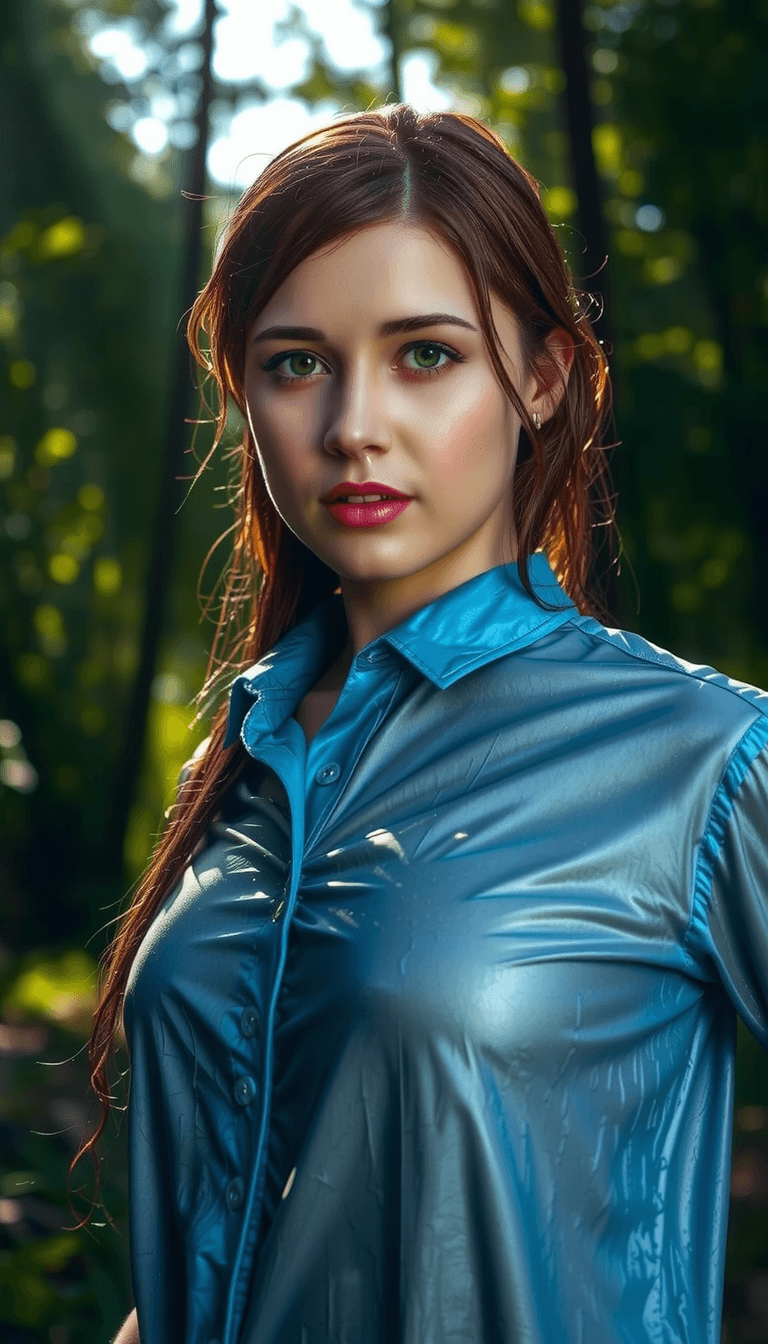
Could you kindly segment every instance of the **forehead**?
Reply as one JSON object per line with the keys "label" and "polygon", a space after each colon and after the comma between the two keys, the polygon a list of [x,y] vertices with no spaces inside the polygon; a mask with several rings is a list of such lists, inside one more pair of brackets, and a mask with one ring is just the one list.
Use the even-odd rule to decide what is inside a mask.
{"label": "forehead", "polygon": [[337,241],[304,260],[288,276],[259,316],[258,324],[302,318],[304,324],[326,328],[332,319],[376,324],[412,313],[445,311],[475,322],[478,316],[469,278],[462,260],[446,241],[425,228],[393,222],[369,226]]}

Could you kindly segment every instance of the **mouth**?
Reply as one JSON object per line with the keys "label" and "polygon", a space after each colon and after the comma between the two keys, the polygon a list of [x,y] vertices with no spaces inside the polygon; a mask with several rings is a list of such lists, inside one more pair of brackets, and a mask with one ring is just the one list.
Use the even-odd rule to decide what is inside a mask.
{"label": "mouth", "polygon": [[376,528],[392,522],[411,504],[411,497],[401,496],[387,496],[378,494],[368,496],[359,494],[348,496],[338,495],[324,504],[336,522],[347,528]]}
{"label": "mouth", "polygon": [[404,498],[403,496],[399,496],[380,494],[351,494],[347,495],[335,495],[329,502],[339,503],[340,502],[358,504],[367,504],[379,502],[388,499],[393,499]]}
{"label": "mouth", "polygon": [[328,504],[341,503],[357,505],[366,505],[385,501],[408,500],[412,498],[391,487],[377,482],[365,482],[359,483],[341,482],[330,491],[321,502]]}

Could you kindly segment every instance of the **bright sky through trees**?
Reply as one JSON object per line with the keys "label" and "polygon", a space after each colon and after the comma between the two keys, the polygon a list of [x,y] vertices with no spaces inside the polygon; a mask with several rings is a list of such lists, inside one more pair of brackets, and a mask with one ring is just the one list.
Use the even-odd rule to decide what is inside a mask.
{"label": "bright sky through trees", "polygon": [[[305,103],[285,95],[283,90],[301,81],[308,74],[310,49],[306,36],[275,33],[275,25],[286,20],[292,7],[288,0],[219,0],[220,17],[215,26],[214,75],[220,83],[231,86],[258,78],[275,94],[266,104],[252,100],[217,130],[215,124],[207,163],[212,179],[225,186],[241,188],[251,182],[264,162],[290,142],[343,109],[332,99],[310,110]],[[321,39],[330,62],[342,72],[365,70],[376,81],[386,86],[389,58],[386,41],[377,34],[372,11],[349,0],[300,0],[307,27]],[[102,64],[102,72],[130,83],[144,76],[150,60],[134,20],[87,27],[84,36],[92,53]],[[405,98],[423,111],[448,106],[452,100],[431,81],[436,61],[428,51],[409,53],[402,63],[401,78]],[[140,151],[152,157],[163,153],[169,140],[168,122],[176,112],[172,99],[158,91],[148,112],[126,127]],[[203,0],[174,0],[165,28],[171,39],[196,35],[202,22]]]}

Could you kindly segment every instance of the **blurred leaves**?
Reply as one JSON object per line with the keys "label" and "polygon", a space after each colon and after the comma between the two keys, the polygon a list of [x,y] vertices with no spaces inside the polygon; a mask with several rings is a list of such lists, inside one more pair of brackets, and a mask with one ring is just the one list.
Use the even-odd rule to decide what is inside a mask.
{"label": "blurred leaves", "polygon": [[[5,384],[0,425],[0,593],[4,614],[2,713],[23,730],[25,762],[6,760],[0,780],[0,846],[5,879],[0,904],[6,934],[20,948],[36,943],[43,923],[51,941],[97,920],[98,903],[117,900],[122,891],[122,856],[114,855],[106,872],[100,844],[110,804],[108,784],[120,738],[120,723],[135,659],[145,560],[161,453],[159,447],[174,329],[180,250],[178,207],[137,181],[132,166],[135,153],[102,117],[110,91],[87,59],[75,29],[86,11],[48,0],[3,8],[4,118],[13,145],[0,217],[0,383]],[[189,703],[204,670],[205,639],[197,633],[196,570],[216,534],[217,516],[199,489],[184,516],[195,535],[195,558],[174,595],[176,638],[171,637],[169,656],[180,658]],[[148,803],[161,816],[168,787],[147,775]],[[183,181],[181,154],[164,170]],[[156,24],[167,13],[163,6],[153,7]],[[57,901],[49,903],[54,871]],[[146,831],[144,861],[153,830]],[[188,753],[199,738],[190,733]]]}
{"label": "blurred leaves", "polygon": [[[81,1050],[72,1055],[73,1032],[81,1039],[85,1029],[82,1002],[72,1017],[70,1010],[92,977],[93,963],[76,965],[65,954],[56,961],[48,958],[39,976],[31,963],[22,974],[24,1000],[32,989],[32,1001],[24,1008],[47,1025],[0,1024],[0,1142],[3,1160],[0,1176],[0,1334],[5,1344],[106,1344],[131,1304],[127,1259],[125,1174],[123,1146],[111,1125],[103,1169],[104,1197],[113,1225],[97,1212],[87,1228],[76,1225],[89,1206],[76,1194],[85,1174],[79,1169],[72,1186],[72,1206],[67,1188],[67,1166],[87,1125],[92,1122],[85,1101],[86,1066]],[[51,1013],[40,997],[45,978],[60,997],[61,1020]]]}
{"label": "blurred leaves", "polygon": [[69,949],[57,955],[35,955],[19,968],[2,1001],[2,1012],[6,1020],[41,1017],[67,1023],[89,1023],[96,1003],[97,966],[93,957],[79,949]]}

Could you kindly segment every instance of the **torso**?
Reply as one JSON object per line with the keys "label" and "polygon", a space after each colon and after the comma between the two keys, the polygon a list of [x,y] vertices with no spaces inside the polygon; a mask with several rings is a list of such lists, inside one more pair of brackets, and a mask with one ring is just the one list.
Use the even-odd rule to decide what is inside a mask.
{"label": "torso", "polygon": [[[762,698],[645,646],[641,640],[577,618],[438,690],[405,659],[391,683],[378,672],[351,678],[332,744],[340,790],[314,772],[260,765],[278,738],[254,733],[245,770],[225,799],[206,845],[151,926],[135,958],[125,1003],[132,1064],[132,1237],[144,1271],[136,1277],[144,1336],[178,1344],[173,1321],[183,1303],[186,1344],[207,1344],[231,1309],[237,1333],[254,1344],[338,1338],[338,1321],[353,1344],[439,1344],[516,1339],[647,1343],[660,1335],[715,1344],[730,1125],[734,1022],[716,982],[725,965],[736,1004],[763,1004],[748,939],[733,939],[734,928],[756,927],[763,858],[759,781],[741,783],[724,841],[715,848],[733,775]],[[294,712],[309,742],[324,724],[341,691],[325,673]],[[700,856],[716,855],[706,890],[693,883]],[[691,1167],[702,1152],[702,1179],[689,1191]],[[303,826],[294,861],[294,816]]]}

